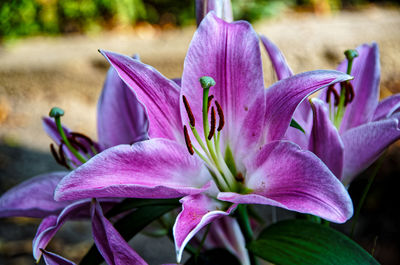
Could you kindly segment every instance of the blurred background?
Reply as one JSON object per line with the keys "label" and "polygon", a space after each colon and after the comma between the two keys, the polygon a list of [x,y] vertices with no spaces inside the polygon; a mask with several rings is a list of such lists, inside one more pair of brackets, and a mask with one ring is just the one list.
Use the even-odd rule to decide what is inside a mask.
{"label": "blurred background", "polygon": [[[82,132],[96,139],[96,105],[108,67],[107,61],[96,51],[100,48],[127,54],[139,54],[142,61],[153,66],[170,79],[181,76],[184,58],[195,28],[194,1],[149,0],[4,0],[0,2],[0,194],[27,178],[50,171],[63,170],[52,158],[49,151],[50,140],[42,129],[41,118],[47,115],[51,107],[58,106],[66,111],[62,122],[74,131]],[[365,43],[378,42],[381,54],[381,99],[400,91],[400,7],[397,1],[331,0],[278,1],[258,0],[233,1],[234,19],[245,19],[252,22],[257,32],[267,36],[280,47],[295,73],[318,69],[334,69],[343,58],[343,51]],[[383,166],[374,182],[362,211],[355,239],[360,244],[383,264],[400,264],[400,229],[399,206],[400,148],[398,143],[390,148]],[[0,264],[35,264],[31,255],[31,242],[40,220],[25,218],[0,219]],[[87,223],[71,222],[60,231],[48,248],[77,262],[92,243],[90,239],[90,228]],[[167,240],[151,241],[153,251],[149,251],[149,239],[141,235],[131,241],[136,250],[151,264],[174,262],[173,245]],[[371,173],[370,168],[354,182],[349,190],[356,205]],[[263,50],[265,82],[267,86],[276,80]],[[351,230],[349,224],[337,227],[347,233]],[[153,247],[166,255],[154,255]],[[268,212],[268,207],[260,207],[262,211]]]}

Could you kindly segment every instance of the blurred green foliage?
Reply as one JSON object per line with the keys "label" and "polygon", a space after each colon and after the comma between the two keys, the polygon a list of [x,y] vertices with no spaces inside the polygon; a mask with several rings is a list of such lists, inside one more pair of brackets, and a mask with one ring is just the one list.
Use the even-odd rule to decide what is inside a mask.
{"label": "blurred green foliage", "polygon": [[[133,25],[139,21],[145,21],[162,25],[170,24],[179,26],[194,23],[194,0],[75,0],[0,0],[0,39],[8,39],[22,36],[42,34],[56,34],[74,32],[90,32]],[[232,0],[235,19],[243,19],[252,21],[277,14],[283,9],[289,6],[300,6],[314,5],[318,2],[325,2],[334,9],[348,5],[372,2],[364,0]],[[377,0],[373,2],[381,2]]]}

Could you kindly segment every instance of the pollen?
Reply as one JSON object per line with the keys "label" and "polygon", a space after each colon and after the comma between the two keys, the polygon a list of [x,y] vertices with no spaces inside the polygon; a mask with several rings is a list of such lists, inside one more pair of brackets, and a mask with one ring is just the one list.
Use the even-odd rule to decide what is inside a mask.
{"label": "pollen", "polygon": [[225,121],[224,120],[224,116],[223,111],[218,101],[215,101],[215,104],[217,108],[217,112],[219,117],[219,124],[217,130],[217,131],[221,131],[224,126]]}
{"label": "pollen", "polygon": [[212,99],[213,101],[214,95],[210,95],[208,98],[207,112],[208,114],[210,107],[211,103]]}
{"label": "pollen", "polygon": [[195,127],[195,119],[190,107],[190,106],[185,96],[183,94],[183,100],[186,111],[188,115],[190,125],[193,127]]}
{"label": "pollen", "polygon": [[214,135],[216,127],[216,115],[214,107],[211,107],[211,119],[210,123],[211,127],[207,138],[209,139],[207,140],[211,140]]}
{"label": "pollen", "polygon": [[184,132],[185,142],[187,147],[190,154],[193,155],[194,153],[193,147],[190,139],[186,125],[184,127]]}

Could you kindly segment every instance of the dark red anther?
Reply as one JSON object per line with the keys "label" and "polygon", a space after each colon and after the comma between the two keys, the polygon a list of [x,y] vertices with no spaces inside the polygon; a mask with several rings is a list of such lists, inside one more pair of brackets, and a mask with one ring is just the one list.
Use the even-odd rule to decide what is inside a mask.
{"label": "dark red anther", "polygon": [[334,105],[337,106],[338,106],[340,98],[340,96],[334,87],[334,85],[330,85],[328,88],[326,96],[326,102],[329,103],[330,101],[330,94],[332,93],[334,96]]}
{"label": "dark red anther", "polygon": [[81,133],[75,132],[71,132],[70,135],[74,137],[79,139],[80,138],[86,140],[89,144],[90,146],[94,146],[94,144],[92,140],[90,139],[91,138]]}
{"label": "dark red anther", "polygon": [[52,144],[50,144],[50,149],[53,156],[57,163],[62,165],[61,160],[58,155],[56,150],[55,149],[54,145]]}
{"label": "dark red anther", "polygon": [[190,125],[193,127],[195,127],[195,119],[190,107],[190,106],[185,96],[183,94],[183,100],[186,111],[188,115]]}
{"label": "dark red anther", "polygon": [[88,152],[87,148],[80,142],[74,137],[72,137],[68,138],[69,141],[74,148],[79,151],[79,150],[82,151],[87,154]]}
{"label": "dark red anther", "polygon": [[215,101],[215,104],[217,108],[217,112],[219,117],[219,124],[217,130],[217,131],[221,131],[224,126],[224,116],[223,111],[218,101]]}
{"label": "dark red anther", "polygon": [[350,82],[346,82],[345,86],[346,90],[345,89],[346,93],[346,97],[345,106],[349,103],[351,103],[353,101],[354,97],[354,90],[352,84]]}
{"label": "dark red anther", "polygon": [[211,102],[214,97],[214,95],[210,95],[208,98],[207,113],[208,113],[210,108]]}
{"label": "dark red anther", "polygon": [[190,139],[186,125],[184,125],[184,134],[186,145],[190,154],[193,155],[194,153],[193,147]]}
{"label": "dark red anther", "polygon": [[207,138],[209,139],[207,140],[211,140],[214,135],[216,127],[216,115],[214,107],[211,107],[211,119],[210,123],[211,127]]}
{"label": "dark red anther", "polygon": [[244,179],[245,180],[243,175],[240,171],[235,177],[236,180],[241,183],[244,183]]}
{"label": "dark red anther", "polygon": [[67,160],[65,156],[64,149],[63,151],[64,142],[60,142],[62,143],[59,145],[58,153],[63,166],[64,166],[68,169],[70,169],[72,168],[68,165]]}

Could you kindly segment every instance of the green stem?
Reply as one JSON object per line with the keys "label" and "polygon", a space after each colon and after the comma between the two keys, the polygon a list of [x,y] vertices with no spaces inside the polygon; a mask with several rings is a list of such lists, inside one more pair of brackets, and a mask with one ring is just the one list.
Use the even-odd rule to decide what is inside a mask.
{"label": "green stem", "polygon": [[206,230],[197,249],[195,255],[195,261],[197,264],[197,259],[200,253],[205,241],[210,229],[211,225],[212,224],[208,224],[206,228]]}
{"label": "green stem", "polygon": [[[251,227],[246,205],[239,205],[236,211],[237,220],[238,222],[245,239],[246,244],[248,244],[253,241],[253,232]],[[259,265],[258,261],[252,252],[248,250],[249,254],[250,262],[253,265]]]}
{"label": "green stem", "polygon": [[56,125],[61,137],[65,144],[68,148],[80,162],[85,163],[87,160],[71,145],[66,136],[61,124],[61,120],[60,117],[55,117],[55,119]]}
{"label": "green stem", "polygon": [[374,170],[370,176],[368,180],[367,186],[366,186],[364,190],[361,198],[357,206],[355,214],[352,222],[352,226],[351,230],[350,237],[353,238],[355,230],[358,220],[361,209],[365,201],[366,197],[375,178],[383,163],[385,155],[385,152],[379,159],[376,166],[375,166]]}

